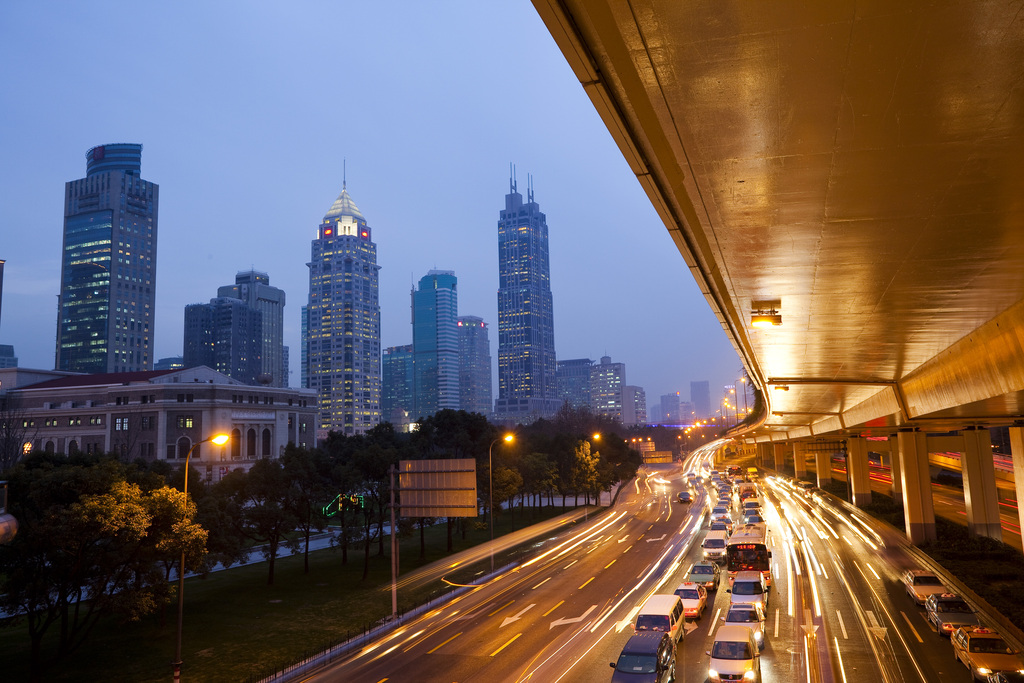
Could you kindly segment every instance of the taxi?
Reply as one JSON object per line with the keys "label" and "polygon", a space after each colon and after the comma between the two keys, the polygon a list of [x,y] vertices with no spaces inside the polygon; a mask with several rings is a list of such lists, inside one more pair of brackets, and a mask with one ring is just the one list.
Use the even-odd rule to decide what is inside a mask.
{"label": "taxi", "polygon": [[965,626],[957,629],[951,637],[955,658],[968,668],[974,680],[985,681],[994,673],[1009,672],[1024,670],[1024,658],[999,635],[994,631],[987,628]]}
{"label": "taxi", "polygon": [[702,616],[706,607],[707,601],[707,592],[704,586],[695,582],[684,582],[677,587],[674,592],[681,599],[684,609],[684,617],[690,619],[699,620]]}

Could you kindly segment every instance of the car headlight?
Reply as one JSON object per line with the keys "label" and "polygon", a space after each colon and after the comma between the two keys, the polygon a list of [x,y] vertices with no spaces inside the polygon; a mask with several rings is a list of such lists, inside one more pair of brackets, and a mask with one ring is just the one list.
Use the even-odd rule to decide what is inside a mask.
{"label": "car headlight", "polygon": [[950,623],[942,623],[942,628],[943,630],[950,631],[954,629],[954,625]]}
{"label": "car headlight", "polygon": [[743,678],[745,680],[753,681],[756,677],[756,673],[752,670],[749,670],[744,673]]}
{"label": "car headlight", "polygon": [[759,631],[755,633],[755,639],[759,641],[763,640],[764,636],[763,631]]}
{"label": "car headlight", "polygon": [[992,673],[992,670],[984,667],[977,667],[977,672],[982,675],[988,675]]}
{"label": "car headlight", "polygon": [[720,681],[719,673],[713,669],[709,669],[708,674],[709,679],[713,681]]}

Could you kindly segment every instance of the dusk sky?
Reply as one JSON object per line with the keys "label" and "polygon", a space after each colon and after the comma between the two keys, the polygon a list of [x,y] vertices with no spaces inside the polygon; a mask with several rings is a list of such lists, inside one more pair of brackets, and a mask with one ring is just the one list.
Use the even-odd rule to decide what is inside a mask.
{"label": "dusk sky", "polygon": [[6,259],[0,343],[13,344],[21,367],[53,369],[65,182],[85,176],[87,149],[113,142],[143,143],[142,178],[160,185],[155,359],[182,354],[184,306],[209,300],[241,270],[260,269],[287,294],[285,344],[291,347],[291,386],[300,386],[300,308],[307,301],[310,240],[342,188],[343,160],[347,165],[347,189],[370,225],[378,250],[383,347],[411,343],[410,286],[432,268],[456,271],[460,315],[479,315],[489,324],[493,365],[497,363],[497,222],[509,185],[509,163],[516,165],[519,190],[525,197],[528,173],[549,227],[557,359],[610,357],[626,364],[626,382],[645,388],[649,407],[671,391],[688,400],[690,380],[710,380],[714,404],[723,385],[735,383],[741,364],[643,191],[528,0],[485,2],[55,2],[35,0],[0,3],[0,117],[5,161],[0,167],[0,259]]}

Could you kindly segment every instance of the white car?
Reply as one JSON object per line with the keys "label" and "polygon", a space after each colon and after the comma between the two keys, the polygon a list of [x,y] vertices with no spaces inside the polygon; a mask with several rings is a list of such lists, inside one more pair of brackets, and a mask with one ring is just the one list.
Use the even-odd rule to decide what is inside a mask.
{"label": "white car", "polygon": [[902,581],[907,593],[918,605],[923,606],[929,595],[948,593],[949,591],[942,583],[940,579],[932,572],[924,570],[913,569],[907,571],[903,574]]}

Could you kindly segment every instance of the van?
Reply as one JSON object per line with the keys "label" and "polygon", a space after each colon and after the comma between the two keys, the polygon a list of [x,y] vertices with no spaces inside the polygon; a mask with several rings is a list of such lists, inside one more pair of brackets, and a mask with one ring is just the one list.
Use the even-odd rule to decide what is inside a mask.
{"label": "van", "polygon": [[684,632],[683,624],[684,620],[684,609],[681,599],[673,594],[656,594],[650,596],[644,603],[637,615],[634,627],[634,633],[657,631],[669,633],[672,637],[673,641],[677,642],[683,638]]}
{"label": "van", "polygon": [[760,666],[760,655],[753,632],[749,627],[737,624],[724,624],[717,631],[711,650],[706,652],[710,657],[708,678],[711,683],[719,683],[723,681],[762,681]]}
{"label": "van", "polygon": [[726,552],[726,548],[728,537],[728,532],[715,530],[707,533],[701,545],[705,559],[718,562],[724,560]]}

